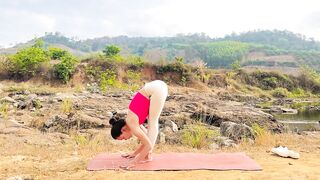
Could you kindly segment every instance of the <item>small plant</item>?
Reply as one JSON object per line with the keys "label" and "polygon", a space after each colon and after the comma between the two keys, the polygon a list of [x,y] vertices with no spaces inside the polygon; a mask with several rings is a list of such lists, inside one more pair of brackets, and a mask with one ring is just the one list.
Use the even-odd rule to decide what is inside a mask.
{"label": "small plant", "polygon": [[38,110],[42,107],[41,101],[39,99],[35,99],[37,100],[33,101],[33,104],[37,111]]}
{"label": "small plant", "polygon": [[87,144],[88,142],[88,140],[86,136],[80,134],[76,134],[74,138],[74,139],[77,144],[78,145],[83,146]]}
{"label": "small plant", "polygon": [[260,124],[254,123],[252,124],[252,128],[254,132],[254,133],[257,137],[265,135],[267,132],[268,131],[264,128],[260,126],[258,125]]}
{"label": "small plant", "polygon": [[133,66],[138,68],[142,68],[144,66],[144,62],[142,58],[139,56],[129,56],[128,58],[128,62]]}
{"label": "small plant", "polygon": [[50,59],[47,53],[43,48],[42,50],[42,45],[40,41],[37,41],[33,46],[20,50],[15,54],[9,57],[11,65],[10,66],[10,72],[14,74],[14,75],[21,76],[31,77],[36,75],[40,70],[41,64],[50,61]]}
{"label": "small plant", "polygon": [[183,131],[182,137],[182,141],[184,145],[185,144],[194,148],[201,149],[199,148],[207,147],[209,146],[212,138],[218,136],[219,134],[219,132],[217,131],[211,130],[199,123],[197,123],[191,125]]}
{"label": "small plant", "polygon": [[235,71],[239,70],[241,67],[240,61],[238,60],[234,61],[231,65],[232,69]]}
{"label": "small plant", "polygon": [[109,86],[114,87],[116,84],[116,73],[113,71],[109,69],[107,70],[106,71],[101,73],[100,76],[100,81],[99,83],[101,91],[105,92],[107,90],[107,86]]}
{"label": "small plant", "polygon": [[66,56],[61,57],[61,61],[60,63],[53,66],[54,70],[54,73],[57,78],[61,80],[65,83],[67,83],[71,77],[72,74],[74,73],[77,62],[78,64],[78,59],[72,55],[70,54],[64,55]]}
{"label": "small plant", "polygon": [[298,89],[294,89],[290,94],[289,97],[296,98],[308,96],[308,95],[303,89],[299,88],[296,88]]}
{"label": "small plant", "polygon": [[255,145],[260,146],[271,146],[271,147],[276,145],[277,141],[275,138],[276,137],[267,130],[267,129],[260,126],[256,123],[253,123],[252,126],[252,128],[254,132],[256,137],[255,138]]}
{"label": "small plant", "polygon": [[73,103],[70,99],[67,99],[63,100],[61,107],[61,111],[64,113],[70,113],[72,111],[73,107]]}
{"label": "small plant", "polygon": [[103,51],[103,53],[104,53],[106,57],[113,57],[119,54],[121,50],[118,46],[113,45],[109,45],[108,47],[107,45]]}
{"label": "small plant", "polygon": [[67,55],[68,53],[69,52],[60,48],[54,47],[49,47],[48,52],[51,59],[56,60],[61,58]]}
{"label": "small plant", "polygon": [[289,91],[285,88],[276,88],[276,89],[272,91],[272,96],[278,98],[284,98],[289,96]]}
{"label": "small plant", "polygon": [[8,115],[9,107],[8,103],[4,103],[0,105],[0,111],[1,117],[2,115],[4,119],[8,119]]}

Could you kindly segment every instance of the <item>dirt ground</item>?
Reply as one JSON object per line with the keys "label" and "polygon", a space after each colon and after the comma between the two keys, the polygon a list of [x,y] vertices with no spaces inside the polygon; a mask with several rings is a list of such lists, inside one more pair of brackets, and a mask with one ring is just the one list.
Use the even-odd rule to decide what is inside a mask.
{"label": "dirt ground", "polygon": [[[180,146],[166,145],[157,145],[155,152],[203,152],[207,153],[226,152],[244,152],[260,164],[264,170],[260,171],[241,171],[237,170],[227,171],[196,170],[192,171],[154,171],[150,172],[128,171],[86,171],[86,166],[90,159],[100,152],[128,152],[133,150],[137,143],[135,139],[124,141],[118,141],[112,140],[106,134],[108,130],[102,130],[96,131],[96,136],[89,141],[85,142],[81,142],[77,136],[73,136],[67,137],[59,133],[42,133],[34,129],[16,128],[2,129],[0,136],[0,179],[16,176],[27,178],[40,179],[300,179],[320,179],[320,132],[304,133],[303,135],[291,134],[271,135],[257,139],[255,144],[251,145],[247,143],[240,143],[238,147],[214,150],[206,149],[193,149]],[[269,151],[276,144],[286,146],[295,151],[300,153],[301,158],[297,160],[288,158],[282,158],[274,155]]]}

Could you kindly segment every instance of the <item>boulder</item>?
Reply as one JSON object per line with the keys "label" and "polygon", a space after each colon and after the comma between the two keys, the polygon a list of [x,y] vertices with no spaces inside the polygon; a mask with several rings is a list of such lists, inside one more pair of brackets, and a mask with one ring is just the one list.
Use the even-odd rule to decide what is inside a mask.
{"label": "boulder", "polygon": [[220,127],[220,131],[221,135],[225,136],[233,140],[238,141],[243,138],[248,138],[255,139],[254,132],[251,127],[248,126],[244,124],[239,124],[232,122],[222,122]]}
{"label": "boulder", "polygon": [[7,96],[7,97],[2,98],[0,101],[2,103],[15,103],[16,101],[12,98]]}
{"label": "boulder", "polygon": [[178,131],[178,127],[174,122],[170,120],[166,120],[164,124],[164,128],[169,127],[172,132],[177,132]]}

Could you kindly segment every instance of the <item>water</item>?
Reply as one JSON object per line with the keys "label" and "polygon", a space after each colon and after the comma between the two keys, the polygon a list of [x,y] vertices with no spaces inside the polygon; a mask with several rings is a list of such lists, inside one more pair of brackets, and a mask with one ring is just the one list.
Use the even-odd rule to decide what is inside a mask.
{"label": "water", "polygon": [[298,114],[281,114],[275,115],[276,118],[281,121],[295,121],[312,122],[316,122],[320,121],[320,111],[298,111]]}
{"label": "water", "polygon": [[298,114],[278,114],[274,115],[276,119],[283,123],[286,126],[291,130],[298,131],[320,131],[320,111],[299,111]]}

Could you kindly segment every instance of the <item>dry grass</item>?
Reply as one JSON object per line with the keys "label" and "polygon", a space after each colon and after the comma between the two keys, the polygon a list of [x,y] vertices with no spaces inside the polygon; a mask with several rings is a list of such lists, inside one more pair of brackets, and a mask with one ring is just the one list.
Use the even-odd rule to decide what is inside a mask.
{"label": "dry grass", "polygon": [[45,85],[42,83],[37,84],[33,82],[23,82],[17,83],[10,81],[2,81],[1,83],[4,85],[3,90],[5,92],[11,92],[27,90],[32,93],[42,94],[43,93],[47,94],[48,93],[69,92],[73,92],[74,90],[74,89],[67,86],[62,86],[58,87],[49,85]]}
{"label": "dry grass", "polygon": [[[0,178],[18,175],[24,175],[33,177],[35,179],[234,179],[235,176],[241,179],[277,179],[277,177],[282,177],[279,179],[315,179],[320,175],[317,170],[319,153],[318,147],[320,143],[320,134],[314,136],[304,136],[292,134],[287,134],[265,135],[258,137],[257,142],[253,145],[243,143],[237,148],[230,148],[219,150],[199,149],[181,146],[164,144],[156,146],[155,153],[168,152],[196,152],[209,153],[222,151],[223,152],[236,152],[241,151],[245,152],[265,168],[262,172],[242,171],[208,171],[204,170],[198,171],[165,171],[161,172],[101,171],[90,172],[85,170],[86,165],[91,158],[97,154],[104,152],[114,153],[117,152],[130,152],[138,145],[137,140],[133,138],[127,141],[118,141],[112,140],[108,130],[93,131],[91,136],[87,133],[75,131],[71,133],[70,137],[62,141],[53,134],[42,134],[37,131],[33,131],[26,133],[23,132],[14,134],[0,134]],[[274,156],[267,152],[273,145],[278,143],[287,146],[292,149],[301,153],[302,158],[298,160],[287,159]],[[289,166],[288,162],[294,165]],[[47,143],[52,145],[45,145]]]}

